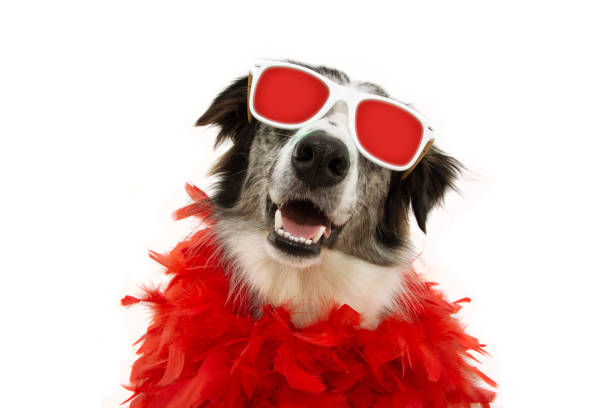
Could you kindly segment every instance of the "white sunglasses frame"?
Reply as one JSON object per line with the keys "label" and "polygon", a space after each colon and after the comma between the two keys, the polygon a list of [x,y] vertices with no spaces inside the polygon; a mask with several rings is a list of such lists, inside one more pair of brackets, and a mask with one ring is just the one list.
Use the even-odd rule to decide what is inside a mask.
{"label": "white sunglasses frame", "polygon": [[[275,127],[291,130],[298,129],[318,120],[327,114],[332,107],[339,101],[344,101],[348,108],[349,128],[358,150],[369,160],[383,167],[396,171],[404,171],[402,179],[406,177],[420,161],[434,142],[433,129],[426,118],[421,114],[409,106],[389,98],[356,90],[339,84],[322,75],[317,72],[303,66],[282,61],[263,59],[257,59],[249,72],[248,91],[248,104],[249,122],[251,119],[251,115],[260,121]],[[357,107],[363,100],[376,100],[390,104],[406,111],[416,118],[422,125],[423,133],[420,144],[413,158],[407,164],[400,166],[382,161],[368,152],[361,144],[358,139],[355,125]],[[327,86],[329,93],[328,99],[318,112],[305,121],[291,124],[271,120],[259,114],[254,107],[254,93],[250,90],[255,90],[262,73],[267,69],[273,67],[284,67],[299,70],[315,77]]]}

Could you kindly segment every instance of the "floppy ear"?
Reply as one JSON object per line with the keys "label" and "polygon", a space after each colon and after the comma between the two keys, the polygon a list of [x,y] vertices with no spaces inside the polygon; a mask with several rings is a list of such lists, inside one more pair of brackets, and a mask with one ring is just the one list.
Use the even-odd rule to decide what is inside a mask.
{"label": "floppy ear", "polygon": [[449,188],[457,190],[454,183],[464,168],[462,164],[433,145],[421,161],[401,183],[401,189],[404,197],[411,206],[416,218],[419,228],[426,233],[426,222],[428,214],[432,208],[442,202],[444,194]]}
{"label": "floppy ear", "polygon": [[215,163],[212,167],[209,174],[219,176],[211,198],[217,208],[230,208],[234,206],[239,198],[248,165],[248,155],[254,127],[248,120],[247,94],[248,90],[248,78],[244,76],[236,80],[218,95],[208,109],[196,122],[196,126],[217,125],[220,129],[215,142],[215,148],[227,140],[232,140],[232,145]]}
{"label": "floppy ear", "polygon": [[229,139],[236,143],[240,134],[247,128],[248,122],[247,94],[248,92],[248,78],[245,76],[237,79],[217,96],[209,108],[196,122],[196,126],[202,126],[211,124],[220,126],[220,131],[215,142],[215,147],[217,147],[226,140]]}

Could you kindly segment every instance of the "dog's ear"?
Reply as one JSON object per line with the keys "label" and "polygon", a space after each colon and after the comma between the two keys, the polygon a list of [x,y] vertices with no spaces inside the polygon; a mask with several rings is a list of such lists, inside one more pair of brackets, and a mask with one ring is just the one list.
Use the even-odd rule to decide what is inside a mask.
{"label": "dog's ear", "polygon": [[208,109],[196,122],[196,126],[216,125],[220,128],[215,143],[215,148],[227,140],[231,140],[232,144],[228,150],[217,160],[208,174],[219,176],[211,198],[217,208],[230,208],[234,206],[239,198],[246,173],[246,169],[248,165],[248,154],[254,127],[249,123],[247,102],[248,86],[248,77],[245,76],[237,79],[218,95]]}
{"label": "dog's ear", "polygon": [[428,214],[433,207],[441,203],[445,193],[449,188],[457,190],[456,186],[454,183],[464,168],[462,164],[436,147],[434,145],[413,170],[401,183],[402,194],[411,206],[419,227],[424,232],[426,232],[426,222]]}
{"label": "dog's ear", "polygon": [[196,126],[202,126],[211,124],[220,126],[220,130],[215,143],[215,148],[228,139],[236,143],[238,137],[248,125],[248,109],[247,104],[248,82],[248,77],[244,76],[237,79],[217,96],[209,108],[196,122]]}

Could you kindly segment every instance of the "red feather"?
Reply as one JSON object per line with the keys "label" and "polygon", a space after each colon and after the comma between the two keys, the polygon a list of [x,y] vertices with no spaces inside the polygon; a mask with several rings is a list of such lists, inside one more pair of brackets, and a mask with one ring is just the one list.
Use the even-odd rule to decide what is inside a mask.
{"label": "red feather", "polygon": [[121,302],[122,306],[127,306],[140,302],[140,299],[134,298],[136,297],[130,296],[128,295],[121,299]]}
{"label": "red feather", "polygon": [[275,371],[284,376],[290,388],[292,389],[305,391],[313,393],[319,393],[325,390],[325,387],[317,377],[309,374],[299,367],[297,363],[295,353],[288,344],[282,344],[277,351],[274,365]]}
{"label": "red feather", "polygon": [[[407,270],[406,283],[414,291],[399,303],[414,306],[410,315],[407,308],[383,320],[374,331],[359,328],[360,314],[346,305],[338,305],[325,320],[301,329],[292,326],[290,312],[282,307],[263,306],[259,320],[227,301],[230,291],[226,272],[220,263],[220,248],[209,228],[197,232],[179,244],[168,254],[151,253],[151,257],[164,265],[172,278],[166,289],[144,288],[142,297],[125,296],[121,302],[125,307],[142,301],[153,310],[153,321],[140,340],[139,357],[134,363],[128,388],[134,393],[129,400],[131,408],[270,407],[429,407],[468,406],[476,402],[487,408],[496,395],[480,382],[496,388],[495,382],[469,363],[470,352],[484,353],[483,346],[473,337],[466,334],[461,324],[453,316],[468,298],[451,303],[427,281],[420,291],[412,280],[419,277]],[[179,217],[196,215],[209,223],[213,212],[208,197],[195,186],[187,185],[188,193],[195,202],[176,213]]]}

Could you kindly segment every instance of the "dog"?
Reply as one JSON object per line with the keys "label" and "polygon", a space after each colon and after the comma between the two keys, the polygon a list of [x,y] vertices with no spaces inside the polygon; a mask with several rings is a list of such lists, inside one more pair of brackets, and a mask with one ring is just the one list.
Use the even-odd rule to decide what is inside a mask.
{"label": "dog", "polygon": [[[304,327],[323,319],[335,305],[348,305],[362,315],[362,328],[376,328],[383,317],[403,306],[399,300],[407,289],[404,279],[410,276],[410,259],[415,255],[409,235],[409,212],[412,211],[420,229],[425,231],[429,211],[441,202],[446,191],[453,188],[463,169],[461,163],[435,146],[431,147],[406,178],[401,172],[382,167],[364,157],[358,150],[350,132],[346,104],[339,102],[319,120],[309,125],[307,137],[303,137],[303,129],[288,130],[273,127],[250,117],[247,100],[249,89],[248,77],[244,76],[234,81],[216,97],[210,107],[197,121],[196,126],[216,125],[219,131],[214,147],[229,141],[230,147],[213,166],[209,173],[217,178],[210,195],[215,208],[216,222],[212,227],[224,254],[224,262],[230,265],[232,293],[235,299],[248,299],[255,316],[263,304],[282,305],[291,310],[292,323],[297,327]],[[390,97],[381,87],[369,82],[351,80],[347,74],[336,69],[290,61],[308,68],[341,85],[372,94]]]}

